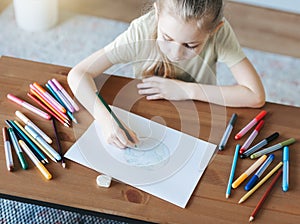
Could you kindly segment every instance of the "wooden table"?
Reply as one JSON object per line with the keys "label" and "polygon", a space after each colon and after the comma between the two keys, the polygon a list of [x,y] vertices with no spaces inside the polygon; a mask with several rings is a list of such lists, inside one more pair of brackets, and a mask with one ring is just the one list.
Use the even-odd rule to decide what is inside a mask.
{"label": "wooden table", "polygon": [[[243,144],[247,136],[238,141],[234,140],[232,135],[225,150],[216,153],[196,188],[186,208],[183,209],[125,184],[114,182],[110,188],[101,188],[96,186],[95,178],[99,174],[94,171],[73,162],[67,160],[67,168],[63,169],[60,165],[51,162],[46,166],[53,175],[53,180],[46,181],[31,163],[27,171],[22,170],[15,159],[16,168],[14,172],[8,172],[6,168],[2,138],[0,138],[0,191],[1,197],[57,207],[63,209],[100,214],[116,215],[134,220],[140,220],[159,223],[248,223],[249,216],[269,184],[270,180],[245,202],[241,204],[237,203],[245,192],[242,187],[233,190],[230,198],[225,200],[225,193],[236,143]],[[108,103],[130,110],[135,113],[213,143],[218,144],[228,121],[235,111],[238,115],[238,119],[232,133],[236,133],[261,111],[261,109],[235,108],[227,108],[200,102],[187,101],[183,102],[169,102],[162,100],[150,102],[138,96],[134,85],[139,81],[120,77],[101,75],[99,79],[102,95],[107,99]],[[281,183],[277,183],[270,196],[265,202],[254,223],[298,223],[300,218],[300,152],[299,148],[300,136],[300,122],[299,118],[300,108],[269,103],[263,107],[268,113],[265,119],[265,125],[256,139],[255,143],[276,131],[280,132],[280,137],[273,142],[276,143],[291,137],[295,137],[297,142],[290,146],[290,188],[288,192],[282,192]],[[6,96],[9,92],[34,104],[26,95],[29,89],[29,84],[35,81],[41,84],[45,83],[51,78],[56,78],[67,88],[66,76],[70,68],[2,56],[0,60],[0,126],[4,128],[6,119],[16,119],[14,112],[20,110],[37,124],[54,139],[54,134],[51,122],[38,117],[25,109],[9,101]],[[64,153],[76,140],[80,129],[75,126],[68,128],[58,124],[58,130]],[[246,170],[254,162],[249,159],[237,161],[236,176]],[[88,116],[82,107],[78,114],[79,122],[86,123],[82,115]],[[281,149],[275,153],[275,161],[273,165],[281,160]]]}

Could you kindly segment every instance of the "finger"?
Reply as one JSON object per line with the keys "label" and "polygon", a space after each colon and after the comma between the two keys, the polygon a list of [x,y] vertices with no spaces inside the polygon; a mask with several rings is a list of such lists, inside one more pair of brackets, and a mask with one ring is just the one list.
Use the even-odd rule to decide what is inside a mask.
{"label": "finger", "polygon": [[120,141],[116,140],[113,142],[115,146],[121,149],[125,149],[127,146],[122,144]]}
{"label": "finger", "polygon": [[153,82],[144,82],[146,83],[141,83],[137,84],[137,88],[142,89],[150,88],[154,86],[157,86],[157,83]]}
{"label": "finger", "polygon": [[142,79],[143,84],[144,83],[151,82],[160,82],[165,79],[162,77],[156,76],[152,76],[147,78]]}
{"label": "finger", "polygon": [[113,144],[119,148],[123,149],[127,147],[126,146],[127,141],[125,139],[125,144],[123,143],[124,141],[123,137],[120,138],[123,140],[120,140],[119,136],[115,136],[114,139]]}
{"label": "finger", "polygon": [[160,94],[152,94],[154,95],[150,95],[146,96],[146,99],[149,100],[153,100],[164,99],[164,97]]}
{"label": "finger", "polygon": [[127,131],[131,138],[131,140],[128,139],[126,134],[125,131],[122,130],[124,135],[125,138],[126,136],[126,145],[132,147],[138,143],[139,143],[139,141],[135,133],[136,132],[133,132],[129,127],[128,129],[127,125],[122,122],[122,123],[124,127]]}
{"label": "finger", "polygon": [[134,132],[130,132],[130,134],[133,140],[134,140],[134,144],[138,144],[140,142],[137,136]]}
{"label": "finger", "polygon": [[126,146],[128,142],[127,136],[126,136],[125,132],[121,129],[119,128],[117,132],[117,135],[115,141],[118,141],[121,145]]}
{"label": "finger", "polygon": [[113,135],[111,136],[107,139],[107,141],[108,143],[115,146],[119,148],[124,148],[127,146],[123,144],[122,145],[122,141],[121,143],[117,136]]}
{"label": "finger", "polygon": [[151,88],[147,89],[140,89],[138,92],[139,94],[144,95],[157,94],[161,91],[157,88]]}

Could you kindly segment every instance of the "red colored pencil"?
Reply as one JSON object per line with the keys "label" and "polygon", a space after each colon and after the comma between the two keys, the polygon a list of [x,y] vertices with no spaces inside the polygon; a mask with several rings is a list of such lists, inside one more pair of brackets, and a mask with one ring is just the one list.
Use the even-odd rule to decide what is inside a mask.
{"label": "red colored pencil", "polygon": [[255,216],[260,209],[262,205],[265,200],[276,183],[277,179],[278,180],[282,173],[282,169],[280,169],[277,173],[275,177],[273,179],[271,183],[268,188],[259,201],[257,205],[251,214],[250,219],[249,217],[249,222],[253,221]]}
{"label": "red colored pencil", "polygon": [[69,120],[69,118],[67,116],[67,115],[60,111],[55,108],[47,98],[40,93],[38,91],[31,83],[30,86],[30,92],[34,95],[41,101],[51,110],[56,114],[58,114],[56,115],[62,118],[60,119],[66,120],[64,119]]}
{"label": "red colored pencil", "polygon": [[70,125],[67,120],[63,120],[54,113],[46,106],[33,95],[29,93],[27,93],[28,96],[39,105],[49,113],[53,116],[60,122],[67,127],[71,126]]}

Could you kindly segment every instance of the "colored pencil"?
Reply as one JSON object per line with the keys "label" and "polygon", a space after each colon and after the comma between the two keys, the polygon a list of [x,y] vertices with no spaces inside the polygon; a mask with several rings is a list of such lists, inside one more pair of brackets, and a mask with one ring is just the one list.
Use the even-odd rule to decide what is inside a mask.
{"label": "colored pencil", "polygon": [[244,153],[252,143],[254,139],[255,139],[262,127],[264,123],[264,122],[265,121],[261,120],[250,135],[247,139],[242,146],[240,150],[240,154]]}
{"label": "colored pencil", "polygon": [[30,86],[31,89],[33,85],[34,86],[36,91],[44,97],[49,103],[50,104],[58,111],[63,112],[61,113],[66,113],[66,109],[49,94],[43,87],[36,82],[35,82],[31,85]]}
{"label": "colored pencil", "polygon": [[265,116],[267,112],[263,110],[242,129],[235,135],[235,139],[238,140],[244,136],[253,126],[257,123]]}
{"label": "colored pencil", "polygon": [[288,191],[289,185],[289,147],[287,146],[286,145],[283,149],[283,154],[282,158],[283,162],[283,170],[282,185],[282,189],[284,192]]}
{"label": "colored pencil", "polygon": [[282,169],[280,169],[277,173],[275,177],[273,179],[269,186],[261,198],[253,211],[250,216],[249,221],[249,222],[253,221],[256,215],[262,206],[263,203],[267,197],[270,193],[272,189],[281,175],[282,173]]}
{"label": "colored pencil", "polygon": [[15,114],[24,124],[30,126],[32,128],[41,135],[44,140],[50,144],[52,143],[52,139],[36,125],[28,118],[21,112],[20,111],[16,111]]}
{"label": "colored pencil", "polygon": [[255,162],[241,175],[232,183],[232,188],[236,188],[248,177],[266,160],[267,156],[265,155],[261,157]]}
{"label": "colored pencil", "polygon": [[21,140],[22,140],[28,144],[29,144],[35,154],[43,164],[48,163],[48,161],[44,154],[41,151],[31,140],[15,123],[11,120],[7,120],[5,121],[9,127],[13,128],[13,129],[17,134]]}
{"label": "colored pencil", "polygon": [[3,137],[5,153],[6,162],[7,170],[9,171],[13,171],[14,169],[13,157],[12,156],[11,146],[8,135],[8,131],[6,127],[5,127],[3,128],[2,129]]}
{"label": "colored pencil", "polygon": [[26,170],[28,167],[27,161],[26,160],[20,147],[16,136],[12,128],[10,127],[9,126],[8,130],[10,137],[11,140],[13,144],[15,151],[17,155],[22,168],[22,169]]}
{"label": "colored pencil", "polygon": [[261,150],[251,155],[250,158],[253,159],[257,158],[261,156],[275,151],[280,149],[285,146],[289,145],[295,142],[296,141],[295,138],[291,138],[282,142],[269,147]]}
{"label": "colored pencil", "polygon": [[231,187],[234,176],[235,171],[238,158],[238,157],[240,146],[241,145],[237,144],[236,147],[233,159],[232,164],[231,170],[228,182],[226,193],[226,198],[230,198],[229,197],[231,193]]}
{"label": "colored pencil", "polygon": [[29,132],[28,133],[42,145],[52,156],[53,157],[54,157],[56,161],[60,161],[61,159],[61,157],[55,150],[33,129],[30,126],[26,125],[25,126],[25,130]]}
{"label": "colored pencil", "polygon": [[104,99],[100,94],[98,91],[97,93],[96,93],[98,97],[109,112],[112,116],[118,125],[125,133],[129,141],[132,141],[130,142],[134,143],[134,141],[132,137],[131,136],[128,131],[120,121],[116,115],[112,110],[109,105],[108,105]]}
{"label": "colored pencil", "polygon": [[[45,84],[46,87],[55,99],[64,106],[66,106],[61,100],[57,94],[49,84]],[[78,123],[72,112],[68,109],[67,110],[66,114],[67,112],[67,114],[71,119],[73,121],[77,124]]]}
{"label": "colored pencil", "polygon": [[61,163],[63,168],[66,168],[66,164],[63,156],[61,144],[60,145],[59,137],[55,121],[55,119],[52,119],[52,124],[54,131],[56,140],[56,144],[58,149],[58,153],[60,154],[61,158]]}
{"label": "colored pencil", "polygon": [[15,120],[16,121],[12,121],[20,128],[23,133],[25,133],[30,140],[41,150],[52,160],[55,162],[57,162],[55,158],[53,156],[41,143],[37,141],[37,139],[33,138],[35,137],[31,135],[19,122]]}
{"label": "colored pencil", "polygon": [[49,87],[51,88],[53,92],[52,91],[52,95],[54,92],[57,97],[54,97],[59,103],[71,112],[73,113],[75,110],[71,104],[62,93],[56,86],[52,80],[48,80],[47,85],[46,83],[46,87],[49,91]]}
{"label": "colored pencil", "polygon": [[282,165],[284,163],[280,162],[260,181],[249,191],[240,199],[238,203],[240,204],[241,203],[248,199],[253,193],[269,179]]}
{"label": "colored pencil", "polygon": [[79,107],[67,92],[59,82],[54,78],[53,77],[52,81],[56,86],[62,93],[71,104],[76,111],[79,111]]}
{"label": "colored pencil", "polygon": [[275,156],[273,155],[275,154],[271,154],[259,168],[256,172],[247,183],[244,188],[247,191],[249,191],[256,183],[262,175],[264,172],[272,162],[273,161]]}
{"label": "colored pencil", "polygon": [[229,122],[225,131],[219,144],[219,150],[223,150],[225,147],[229,137],[232,131],[233,127],[233,126],[235,123],[237,118],[237,114],[235,113],[233,113]]}
{"label": "colored pencil", "polygon": [[262,140],[251,148],[246,151],[242,154],[241,153],[240,158],[245,158],[249,156],[255,152],[269,143],[273,140],[277,138],[280,135],[278,134],[280,133],[276,132],[266,138]]}
{"label": "colored pencil", "polygon": [[7,98],[21,106],[42,117],[43,118],[48,119],[48,121],[51,117],[50,115],[43,111],[37,108],[23,100],[22,100],[11,94],[7,94]]}
{"label": "colored pencil", "polygon": [[22,148],[28,156],[32,161],[34,164],[46,179],[49,180],[53,177],[52,176],[49,172],[45,167],[37,158],[26,144],[24,141],[20,140],[19,139],[19,144],[20,144]]}
{"label": "colored pencil", "polygon": [[53,112],[62,119],[65,120],[69,120],[66,114],[65,114],[52,105],[46,97],[45,99],[45,96],[38,92],[36,88],[32,85],[30,85],[30,89],[31,93],[32,93],[41,101]]}
{"label": "colored pencil", "polygon": [[61,118],[54,113],[45,105],[39,100],[36,96],[29,93],[26,94],[34,101],[38,104],[48,112],[54,117],[61,123],[65,126],[68,127],[70,127],[70,125],[68,121],[66,120],[61,119]]}

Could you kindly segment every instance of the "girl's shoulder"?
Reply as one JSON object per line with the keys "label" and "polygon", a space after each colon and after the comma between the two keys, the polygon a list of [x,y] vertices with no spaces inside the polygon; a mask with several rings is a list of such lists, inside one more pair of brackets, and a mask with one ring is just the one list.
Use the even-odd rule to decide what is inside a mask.
{"label": "girl's shoulder", "polygon": [[130,24],[129,30],[139,36],[144,38],[151,37],[153,33],[156,26],[155,15],[155,14],[154,10],[152,10],[147,13],[133,20]]}
{"label": "girl's shoulder", "polygon": [[215,37],[220,40],[221,39],[227,38],[229,36],[233,36],[231,35],[235,33],[234,32],[228,20],[224,17],[223,20],[223,25],[216,33]]}
{"label": "girl's shoulder", "polygon": [[155,19],[155,12],[156,11],[152,10],[139,17],[135,19],[130,23],[132,24],[139,24],[144,25],[153,24]]}

